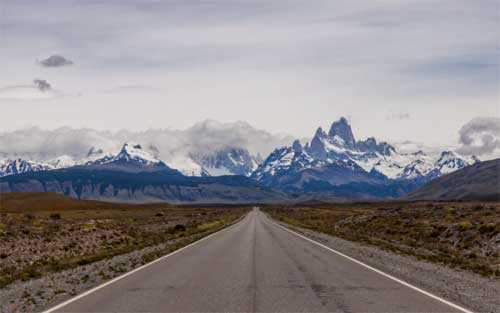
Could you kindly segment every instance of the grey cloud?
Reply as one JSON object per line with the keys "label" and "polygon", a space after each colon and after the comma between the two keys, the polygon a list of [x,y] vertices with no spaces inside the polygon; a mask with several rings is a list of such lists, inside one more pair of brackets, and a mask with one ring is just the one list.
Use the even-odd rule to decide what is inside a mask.
{"label": "grey cloud", "polygon": [[0,99],[6,99],[29,100],[46,99],[51,98],[56,96],[60,93],[52,88],[51,84],[45,80],[41,79],[34,79],[32,84],[20,85],[16,85],[10,86],[0,87]]}
{"label": "grey cloud", "polygon": [[500,149],[500,118],[494,117],[477,117],[465,124],[459,131],[459,141],[462,146],[458,150],[460,153],[468,155],[472,154],[479,155],[485,155],[494,153],[496,149]]}
{"label": "grey cloud", "polygon": [[60,55],[51,55],[51,56],[45,59],[40,60],[39,63],[41,66],[48,67],[58,67],[70,65],[75,64],[70,60]]}
{"label": "grey cloud", "polygon": [[45,80],[39,79],[35,79],[33,82],[36,87],[42,92],[47,91],[52,89],[50,84]]}

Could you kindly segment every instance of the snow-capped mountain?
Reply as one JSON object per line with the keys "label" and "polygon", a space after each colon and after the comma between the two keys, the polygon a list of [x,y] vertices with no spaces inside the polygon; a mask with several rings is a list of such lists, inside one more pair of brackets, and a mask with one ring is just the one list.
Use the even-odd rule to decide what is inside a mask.
{"label": "snow-capped mountain", "polygon": [[239,175],[250,176],[252,172],[256,169],[262,160],[258,157],[260,156],[255,157],[249,154],[248,149],[227,147],[209,154],[195,153],[197,154],[191,153],[190,157],[194,162],[200,166],[201,171],[201,175],[217,176],[228,175]]}
{"label": "snow-capped mountain", "polygon": [[205,120],[185,129],[178,129],[166,128],[137,131],[127,130],[112,131],[108,130],[99,131],[94,129],[78,129],[66,127],[50,130],[33,127],[0,133],[0,158],[22,159],[45,163],[64,155],[69,156],[75,160],[77,165],[109,155],[114,155],[119,152],[124,142],[135,142],[140,143],[143,149],[164,162],[188,175],[201,175],[202,169],[198,163],[191,159],[190,155],[202,155],[213,156],[218,151],[232,148],[241,149],[246,149],[253,158],[258,158],[258,155],[266,156],[276,148],[293,141],[293,136],[285,134],[273,134],[261,129],[257,129],[244,121],[224,123],[212,120]]}
{"label": "snow-capped mountain", "polygon": [[286,199],[286,195],[282,192],[263,188],[255,181],[247,177],[241,176],[199,177],[189,177],[176,170],[171,168],[138,145],[126,143],[117,154],[103,157],[85,164],[63,169],[56,169],[44,172],[34,172],[21,175],[12,175],[0,178],[0,192],[54,192],[80,199],[89,199],[110,201],[142,203],[151,202],[213,202],[217,203],[230,202],[253,202],[282,201]]}
{"label": "snow-capped mountain", "polygon": [[49,170],[54,168],[48,164],[39,163],[31,161],[18,158],[19,159],[6,159],[0,160],[0,177],[4,176],[24,173],[29,172],[35,172]]}
{"label": "snow-capped mountain", "polygon": [[117,155],[107,155],[93,161],[89,161],[85,163],[85,167],[104,168],[109,169],[129,171],[152,171],[164,169],[169,169],[169,167],[162,161],[158,159],[148,152],[143,149],[140,144],[133,144],[125,143]]}
{"label": "snow-capped mountain", "polygon": [[9,159],[0,160],[0,176],[4,176],[29,172],[34,172],[43,171],[80,166],[111,169],[117,169],[129,171],[136,171],[166,169],[170,168],[165,163],[143,150],[139,144],[133,144],[125,143],[121,149],[116,155],[110,154],[106,154],[100,149],[91,148],[85,159],[75,160],[72,156],[64,155],[50,160],[46,163],[35,162],[18,158],[13,160]]}
{"label": "snow-capped mountain", "polygon": [[276,150],[268,156],[252,175],[252,177],[268,186],[279,186],[287,188],[292,184],[294,188],[301,188],[313,181],[319,181],[326,182],[331,185],[338,185],[354,183],[391,184],[396,181],[401,182],[423,182],[472,164],[478,161],[475,157],[465,158],[452,151],[444,151],[439,158],[428,156],[423,151],[407,154],[399,154],[392,145],[385,142],[378,142],[374,137],[357,141],[354,136],[351,127],[345,118],[341,118],[333,123],[327,134],[322,128],[318,128],[312,140],[303,147],[299,141],[295,141],[291,147],[284,147]]}
{"label": "snow-capped mountain", "polygon": [[438,159],[435,163],[436,170],[437,168],[441,174],[445,174],[450,173],[459,169],[466,167],[466,166],[480,162],[480,160],[475,156],[468,157],[464,157],[455,152],[451,151],[443,151]]}
{"label": "snow-capped mountain", "polygon": [[[192,153],[187,158],[175,159],[170,164],[186,176],[209,176],[240,175],[249,176],[258,166],[259,158],[251,156],[247,149],[227,147],[214,152],[198,153]],[[109,164],[128,163],[128,164],[135,163],[138,167],[157,168],[163,168],[167,165],[152,154],[145,150],[139,144],[129,144],[125,143],[118,155],[106,155],[101,158],[85,163],[87,165]],[[153,147],[149,147],[149,150],[157,152]]]}
{"label": "snow-capped mountain", "polygon": [[[297,140],[291,147],[285,147],[275,150],[259,167],[252,175],[251,177],[257,180],[265,185],[291,191],[308,190],[314,189],[319,187],[320,189],[328,185],[340,185],[358,182],[377,184],[385,180],[375,173],[366,172],[363,168],[350,159],[346,158],[332,158],[320,159],[313,156],[305,149],[308,147],[303,148]],[[315,182],[322,182],[319,185]]]}
{"label": "snow-capped mountain", "polygon": [[475,156],[469,157],[462,156],[452,151],[443,151],[438,158],[425,154],[422,150],[417,152],[406,154],[395,153],[388,156],[372,158],[373,159],[364,162],[364,166],[368,165],[374,160],[378,161],[372,165],[372,169],[384,175],[390,179],[422,179],[429,180],[473,164],[480,161]]}
{"label": "snow-capped mountain", "polygon": [[[177,155],[172,156],[168,161],[172,168],[175,168],[187,176],[207,176],[240,175],[249,176],[258,166],[261,161],[260,155],[255,156],[250,154],[248,150],[244,148],[236,148],[229,146],[213,151],[207,151],[187,154],[187,156]],[[64,155],[41,162],[29,161],[32,166],[26,166],[25,172],[37,170],[45,170],[65,168],[76,166],[94,166],[107,164],[106,167],[114,166],[127,163],[129,168],[135,164],[135,168],[160,169],[166,166],[165,162],[157,157],[159,153],[158,148],[150,144],[145,150],[140,144],[135,144],[125,143],[117,153],[112,153],[106,152],[101,148],[91,147],[82,159],[69,155]],[[5,174],[0,175],[8,175],[16,172]],[[7,164],[2,166],[6,168]]]}

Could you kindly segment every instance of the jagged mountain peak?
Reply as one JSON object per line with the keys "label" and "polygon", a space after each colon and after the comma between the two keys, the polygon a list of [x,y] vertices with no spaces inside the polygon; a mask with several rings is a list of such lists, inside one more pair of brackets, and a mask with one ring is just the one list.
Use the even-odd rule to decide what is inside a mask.
{"label": "jagged mountain peak", "polygon": [[357,142],[356,147],[358,151],[363,152],[373,153],[377,153],[384,156],[389,156],[395,154],[396,154],[396,150],[393,146],[386,142],[377,142],[377,141],[374,137],[370,137],[365,140],[361,140]]}
{"label": "jagged mountain peak", "polygon": [[351,127],[346,118],[342,117],[333,123],[328,135],[319,126],[309,146],[307,144],[305,150],[311,155],[322,160],[331,159],[333,160],[338,159],[361,158],[383,156],[389,156],[397,153],[395,148],[387,142],[378,142],[374,137],[370,137],[365,140],[356,141],[352,131]]}
{"label": "jagged mountain peak", "polygon": [[85,164],[85,166],[89,166],[106,169],[130,171],[152,171],[164,169],[170,169],[164,162],[158,159],[148,152],[142,149],[142,145],[135,143],[124,143],[118,154],[114,155],[107,155],[94,161],[90,161]]}
{"label": "jagged mountain peak", "polygon": [[477,157],[473,156],[469,158],[464,157],[453,151],[443,151],[440,155],[439,159],[437,159],[435,163],[435,167],[440,170],[441,173],[445,174],[467,166],[479,162],[479,158],[478,160]]}
{"label": "jagged mountain peak", "polygon": [[14,159],[8,159],[0,160],[0,177],[3,176],[19,174],[29,172],[33,172],[49,170],[54,169],[51,165],[27,160],[20,158]]}
{"label": "jagged mountain peak", "polygon": [[462,158],[459,154],[453,151],[449,150],[441,152],[439,159],[437,162],[443,162],[449,160],[457,159]]}
{"label": "jagged mountain peak", "polygon": [[140,161],[143,163],[153,163],[151,164],[162,162],[156,158],[151,154],[147,151],[143,150],[141,145],[136,143],[124,143],[120,151],[114,158],[114,160],[121,160],[119,159]]}
{"label": "jagged mountain peak", "polygon": [[[298,140],[290,146],[275,150],[259,167],[252,176],[261,182],[270,186],[276,186],[287,189],[293,180],[294,188],[304,187],[314,185],[320,188],[330,188],[324,183],[341,182],[339,175],[350,175],[355,173],[361,182],[403,184],[409,188],[425,182],[436,177],[472,164],[476,162],[476,158],[464,158],[451,151],[444,151],[440,158],[431,155],[427,155],[422,151],[407,154],[399,153],[393,146],[386,142],[378,142],[373,136],[356,142],[351,127],[345,118],[341,118],[334,122],[327,135],[320,126],[310,142],[303,147]],[[394,195],[404,191],[393,189]],[[348,174],[350,170],[354,173]]]}
{"label": "jagged mountain peak", "polygon": [[325,141],[328,137],[321,127],[319,127],[316,132],[315,135],[311,141],[308,151],[311,155],[313,155],[318,158],[323,159],[327,158],[327,153],[325,145]]}
{"label": "jagged mountain peak", "polygon": [[337,121],[333,122],[328,133],[329,137],[333,137],[337,136],[342,139],[345,144],[347,148],[353,149],[356,147],[356,143],[351,127],[346,118],[342,117]]}
{"label": "jagged mountain peak", "polygon": [[[446,151],[442,151],[440,155],[440,159],[444,159],[442,160],[449,159],[461,159],[465,158],[465,157],[454,151],[448,150],[444,150]],[[475,157],[474,155],[470,157],[472,160],[479,161],[476,156]]]}
{"label": "jagged mountain peak", "polygon": [[322,138],[326,138],[327,137],[327,133],[324,131],[322,127],[318,127],[315,133],[314,137]]}
{"label": "jagged mountain peak", "polygon": [[302,144],[301,145],[300,140],[294,140],[293,144],[292,145],[292,149],[297,153],[302,153],[303,149]]}

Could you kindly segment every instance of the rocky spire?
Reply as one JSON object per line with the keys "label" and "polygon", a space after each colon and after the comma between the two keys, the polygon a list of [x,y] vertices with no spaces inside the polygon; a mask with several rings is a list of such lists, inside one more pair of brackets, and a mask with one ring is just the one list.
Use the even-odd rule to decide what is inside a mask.
{"label": "rocky spire", "polygon": [[342,117],[337,121],[333,122],[329,131],[328,135],[331,137],[337,136],[342,139],[345,143],[346,147],[351,149],[355,149],[356,145],[356,143],[351,127],[348,122],[344,117]]}
{"label": "rocky spire", "polygon": [[328,137],[321,127],[319,127],[316,132],[315,135],[311,141],[309,152],[316,157],[320,159],[325,159],[327,154],[326,151],[325,147],[324,140]]}
{"label": "rocky spire", "polygon": [[303,148],[299,140],[295,140],[292,145],[292,149],[297,153],[301,153],[303,150]]}

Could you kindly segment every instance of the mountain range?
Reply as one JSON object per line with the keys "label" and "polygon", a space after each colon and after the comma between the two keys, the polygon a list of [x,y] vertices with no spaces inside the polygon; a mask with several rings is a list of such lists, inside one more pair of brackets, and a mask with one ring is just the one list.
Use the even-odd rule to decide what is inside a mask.
{"label": "mountain range", "polygon": [[80,199],[88,199],[121,202],[134,202],[138,203],[151,202],[216,202],[220,203],[229,202],[267,202],[282,201],[287,198],[285,194],[260,185],[255,181],[242,175],[231,175],[215,177],[195,177],[183,175],[180,171],[173,169],[144,150],[140,145],[125,143],[119,153],[113,156],[105,156],[81,165],[58,169],[33,171],[4,176],[0,180],[0,192],[54,192]]}
{"label": "mountain range", "polygon": [[[148,147],[152,153],[147,151],[139,144],[133,144],[125,143],[117,154],[110,153],[106,153],[100,148],[91,147],[84,157],[78,159],[72,156],[66,155],[62,155],[44,162],[40,162],[21,158],[6,158],[0,159],[0,177],[10,175],[23,173],[66,168],[77,166],[86,166],[95,165],[99,163],[107,163],[111,160],[116,159],[121,159],[124,154],[124,149],[130,150],[134,154],[136,159],[144,159],[144,162],[162,162],[153,153],[155,152],[155,147]],[[235,147],[227,147],[213,151],[190,153],[182,162],[181,168],[177,168],[181,173],[187,176],[210,176],[239,175],[250,176],[253,171],[257,168],[262,159],[259,154],[255,155],[251,155],[247,149]]]}
{"label": "mountain range", "polygon": [[117,153],[106,152],[101,148],[91,147],[84,157],[77,160],[73,156],[62,155],[43,163],[17,158],[0,160],[0,184],[2,192],[23,191],[53,191],[88,199],[108,199],[115,198],[121,201],[231,201],[237,196],[246,201],[260,201],[267,198],[271,201],[289,198],[312,197],[341,198],[395,198],[409,193],[430,180],[479,162],[476,157],[463,157],[452,151],[444,151],[437,157],[426,155],[422,150],[411,153],[399,153],[394,146],[386,142],[379,142],[373,137],[363,140],[356,139],[349,123],[344,117],[332,123],[327,133],[319,126],[310,142],[303,144],[297,139],[291,145],[275,149],[263,160],[259,154],[253,155],[246,148],[226,146],[206,151],[190,152],[187,161],[191,163],[180,169],[158,158],[160,151],[155,145],[149,145],[146,150],[141,144],[125,143]]}
{"label": "mountain range", "polygon": [[379,142],[373,137],[363,140],[356,140],[349,124],[344,117],[333,123],[327,133],[321,127],[317,129],[310,143],[303,145],[297,140],[291,145],[280,148],[271,153],[250,176],[266,186],[271,186],[292,192],[305,192],[328,191],[350,197],[398,197],[437,177],[454,171],[480,161],[475,157],[463,157],[452,151],[443,151],[437,158],[426,155],[422,150],[408,154],[398,153],[394,147],[386,142]]}

